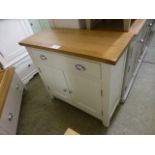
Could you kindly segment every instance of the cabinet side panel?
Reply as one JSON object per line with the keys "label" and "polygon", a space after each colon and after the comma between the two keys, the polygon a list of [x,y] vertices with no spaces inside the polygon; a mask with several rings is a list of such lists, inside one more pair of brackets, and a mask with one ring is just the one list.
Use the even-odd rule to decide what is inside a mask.
{"label": "cabinet side panel", "polygon": [[110,122],[111,117],[115,109],[119,102],[121,97],[121,93],[123,80],[124,72],[126,57],[126,50],[119,60],[115,66],[103,63],[102,64],[101,70],[102,74],[102,85],[103,93],[102,102],[103,108],[102,106],[103,112],[103,116],[102,120],[104,125],[108,127]]}
{"label": "cabinet side panel", "polygon": [[103,113],[102,120],[103,124],[108,127],[109,125],[110,119],[109,115],[109,111],[110,95],[110,88],[111,72],[111,65],[109,65],[104,63],[103,62],[101,66],[102,78],[102,88],[103,92],[102,99],[102,109]]}
{"label": "cabinet side panel", "polygon": [[127,50],[126,50],[116,65],[112,67],[111,73],[111,77],[110,92],[110,103],[109,107],[110,117],[111,117],[115,109],[119,102],[120,102],[122,89],[123,79],[125,67],[126,57]]}

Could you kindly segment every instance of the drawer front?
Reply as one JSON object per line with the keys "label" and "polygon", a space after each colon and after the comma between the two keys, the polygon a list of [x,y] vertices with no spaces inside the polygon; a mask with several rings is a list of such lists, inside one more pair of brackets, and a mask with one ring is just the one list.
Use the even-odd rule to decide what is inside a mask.
{"label": "drawer front", "polygon": [[74,74],[86,75],[91,76],[96,78],[100,78],[101,77],[100,72],[100,63],[95,62],[90,60],[85,59],[71,56],[66,55],[58,54],[54,52],[52,53],[39,50],[35,49],[31,49],[31,52],[32,50],[34,60],[37,64],[37,66],[43,65],[48,66],[54,67],[61,70],[73,73]]}
{"label": "drawer front", "polygon": [[21,79],[23,79],[21,80],[25,79],[25,77],[32,73],[36,68],[36,67],[33,63],[30,57],[28,56],[23,59],[17,62],[14,66],[16,68],[16,72],[17,72],[20,78]]}
{"label": "drawer front", "polygon": [[14,76],[10,86],[5,104],[1,115],[0,122],[0,127],[4,129],[4,130],[8,132],[8,134],[16,134],[16,131],[18,122],[18,118],[20,109],[21,99],[22,99],[23,85],[21,81],[17,75],[15,73]]}
{"label": "drawer front", "polygon": [[65,56],[63,61],[62,59],[62,69],[69,73],[74,74],[76,74],[80,76],[86,76],[93,77],[99,79],[101,79],[100,64],[98,63],[92,62],[87,60],[87,58],[85,61],[85,59],[69,57],[66,56],[66,58]]}

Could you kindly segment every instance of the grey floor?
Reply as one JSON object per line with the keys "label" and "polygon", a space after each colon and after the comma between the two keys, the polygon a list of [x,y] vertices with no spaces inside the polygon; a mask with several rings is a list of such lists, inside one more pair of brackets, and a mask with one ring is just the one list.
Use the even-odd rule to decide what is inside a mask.
{"label": "grey floor", "polygon": [[143,134],[155,134],[155,43],[155,36],[154,31],[149,46],[148,51],[145,57],[134,84],[131,91],[125,104],[119,106],[116,111],[112,120],[109,128],[105,128],[100,121],[89,115],[59,100],[51,100],[48,95],[39,76],[35,76],[33,80],[27,85],[27,89],[24,93],[19,122],[17,134],[28,135],[59,135],[64,134],[65,130],[69,127],[73,129],[82,135],[100,135],[105,134],[116,135],[120,134],[122,135],[126,134],[128,135],[132,134],[136,135]]}

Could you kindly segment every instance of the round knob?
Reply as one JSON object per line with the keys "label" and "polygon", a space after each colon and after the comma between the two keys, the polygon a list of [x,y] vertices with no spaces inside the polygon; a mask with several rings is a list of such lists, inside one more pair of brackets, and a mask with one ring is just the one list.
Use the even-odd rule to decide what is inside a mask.
{"label": "round knob", "polygon": [[73,91],[69,90],[69,94],[72,94],[72,92]]}
{"label": "round knob", "polygon": [[149,23],[150,28],[153,24],[151,23]]}
{"label": "round knob", "polygon": [[144,39],[141,39],[140,42],[143,43],[144,41]]}
{"label": "round knob", "polygon": [[62,90],[65,92],[67,92],[67,89]]}
{"label": "round knob", "polygon": [[10,111],[8,115],[8,119],[10,122],[13,118],[13,115]]}

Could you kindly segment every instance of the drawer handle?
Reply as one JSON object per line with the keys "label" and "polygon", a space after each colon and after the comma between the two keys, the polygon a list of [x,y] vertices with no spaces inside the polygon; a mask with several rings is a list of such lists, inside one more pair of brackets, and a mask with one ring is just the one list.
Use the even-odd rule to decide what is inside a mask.
{"label": "drawer handle", "polygon": [[13,113],[9,112],[8,119],[10,122],[13,118]]}
{"label": "drawer handle", "polygon": [[69,94],[72,94],[72,92],[73,91],[69,90]]}
{"label": "drawer handle", "polygon": [[85,67],[80,64],[76,64],[75,67],[77,70],[81,71],[85,71],[87,69]]}
{"label": "drawer handle", "polygon": [[149,25],[151,28],[153,24],[151,23],[149,23]]}
{"label": "drawer handle", "polygon": [[140,39],[140,42],[143,43],[144,43],[144,39]]}
{"label": "drawer handle", "polygon": [[41,54],[40,57],[41,60],[47,60],[47,57],[46,56]]}
{"label": "drawer handle", "polygon": [[66,87],[63,91],[66,92],[67,92],[67,91]]}

